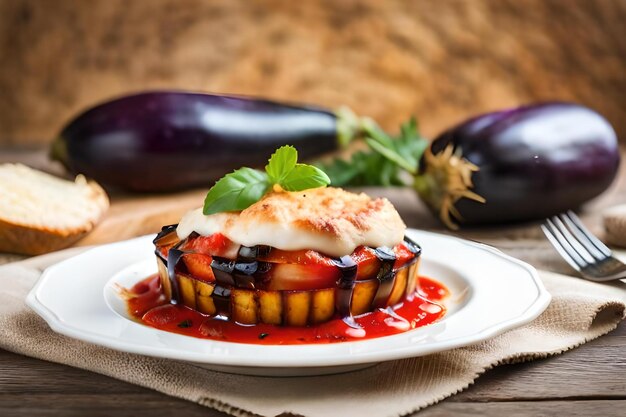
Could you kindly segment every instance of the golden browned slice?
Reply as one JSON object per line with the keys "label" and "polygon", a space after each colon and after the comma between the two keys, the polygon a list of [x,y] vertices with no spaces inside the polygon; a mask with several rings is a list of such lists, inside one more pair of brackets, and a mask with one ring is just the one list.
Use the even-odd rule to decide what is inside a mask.
{"label": "golden browned slice", "polygon": [[377,291],[380,282],[376,279],[371,279],[364,281],[358,281],[355,286],[352,298],[351,311],[353,315],[358,315],[363,314],[371,310],[372,303]]}
{"label": "golden browned slice", "polygon": [[282,295],[280,291],[270,291],[258,290],[260,305],[260,321],[264,323],[278,325],[282,324],[282,316],[283,308]]}
{"label": "golden browned slice", "polygon": [[304,326],[308,323],[309,313],[311,302],[311,291],[283,291],[284,313],[284,323],[289,326]]}
{"label": "golden browned slice", "polygon": [[416,291],[419,277],[418,270],[419,272],[419,266],[422,258],[418,258],[409,268],[409,270],[406,291],[406,295],[412,294]]}
{"label": "golden browned slice", "polygon": [[176,276],[180,293],[181,301],[182,299],[183,304],[192,309],[196,309],[196,294],[194,286],[194,280],[188,277],[181,274],[177,274]]}
{"label": "golden browned slice", "polygon": [[244,289],[232,289],[230,298],[231,302],[231,319],[242,324],[255,324],[259,322],[257,313],[258,307],[255,291]]}
{"label": "golden browned slice", "polygon": [[217,312],[214,302],[211,296],[214,290],[214,286],[208,283],[197,280],[194,281],[196,300],[196,305],[199,312],[210,315],[215,315]]}
{"label": "golden browned slice", "polygon": [[312,300],[310,320],[311,324],[316,324],[325,322],[331,319],[335,311],[335,294],[336,292],[334,288],[327,288],[329,289],[314,290],[312,296]]}
{"label": "golden browned slice", "polygon": [[394,305],[400,302],[404,296],[406,292],[407,281],[409,270],[409,268],[404,268],[397,271],[391,293],[387,302],[387,305]]}

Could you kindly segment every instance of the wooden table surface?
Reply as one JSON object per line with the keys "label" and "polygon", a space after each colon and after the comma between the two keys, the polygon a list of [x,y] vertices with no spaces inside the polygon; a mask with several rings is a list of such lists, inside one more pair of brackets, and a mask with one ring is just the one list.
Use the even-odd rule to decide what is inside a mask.
{"label": "wooden table surface", "polygon": [[[569,352],[551,358],[520,364],[501,366],[487,372],[466,390],[420,412],[420,416],[428,417],[453,415],[512,416],[543,415],[576,416],[624,416],[626,408],[626,324],[622,323],[615,331]],[[0,416],[145,416],[156,417],[174,415],[190,417],[197,416],[221,416],[226,414],[101,375],[0,350]],[[536,223],[503,228],[465,230],[462,236],[486,242],[523,259],[533,259],[536,266],[560,272],[571,273],[569,267],[556,255],[539,231]],[[369,191],[389,196],[409,226],[441,231],[438,225],[409,190],[373,190]],[[584,222],[601,235],[600,213],[603,208],[616,204],[626,203],[626,167],[623,166],[618,180],[609,192],[587,206],[582,214]],[[42,152],[18,152],[5,150],[0,152],[0,162],[24,161],[38,167],[49,168]],[[115,194],[112,199],[114,206],[117,200]]]}

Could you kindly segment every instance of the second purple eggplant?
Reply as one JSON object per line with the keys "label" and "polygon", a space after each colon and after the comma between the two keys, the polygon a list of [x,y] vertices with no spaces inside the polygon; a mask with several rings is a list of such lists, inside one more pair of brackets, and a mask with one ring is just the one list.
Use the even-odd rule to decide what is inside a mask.
{"label": "second purple eggplant", "polygon": [[241,166],[261,167],[267,163],[267,155],[281,145],[288,144],[294,145],[305,160],[337,149],[357,135],[359,120],[349,111],[335,113],[319,107],[294,105],[247,97],[172,91],[154,91],[121,97],[90,108],[69,122],[53,144],[52,157],[62,162],[74,174],[83,174],[104,184],[133,191],[152,192],[172,191],[197,186],[210,188],[214,180]]}
{"label": "second purple eggplant", "polygon": [[457,228],[456,222],[463,224],[490,224],[539,219],[570,209],[574,209],[606,190],[614,180],[620,163],[620,154],[615,131],[603,117],[591,109],[576,104],[555,102],[537,104],[478,116],[452,128],[436,138],[423,156],[414,185],[420,196],[448,227]]}

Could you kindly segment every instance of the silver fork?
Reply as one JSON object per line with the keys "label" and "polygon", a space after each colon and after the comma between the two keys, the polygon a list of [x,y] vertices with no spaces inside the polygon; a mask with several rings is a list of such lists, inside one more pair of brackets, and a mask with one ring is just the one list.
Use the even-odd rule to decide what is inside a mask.
{"label": "silver fork", "polygon": [[611,255],[612,251],[587,229],[572,211],[568,211],[547,219],[541,227],[546,236],[559,253],[583,278],[593,281],[602,282],[626,278],[626,265]]}

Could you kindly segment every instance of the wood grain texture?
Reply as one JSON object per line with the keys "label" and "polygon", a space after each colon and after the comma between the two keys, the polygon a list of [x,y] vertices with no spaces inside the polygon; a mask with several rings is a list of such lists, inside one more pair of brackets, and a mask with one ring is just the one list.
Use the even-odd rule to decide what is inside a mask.
{"label": "wood grain texture", "polygon": [[92,232],[78,242],[75,246],[82,246],[113,242],[147,234],[155,234],[165,225],[178,223],[183,214],[192,209],[202,206],[207,191],[206,189],[166,195],[139,196],[113,196],[111,203],[111,207],[104,217],[100,224],[96,226]]}
{"label": "wood grain texture", "polygon": [[[481,376],[468,390],[414,415],[429,417],[455,415],[508,416],[548,415],[577,416],[619,416],[626,405],[626,324],[622,323],[614,332],[562,355],[532,362],[498,367]],[[174,415],[197,416],[225,416],[225,414],[185,401],[165,396],[150,390],[100,375],[62,365],[50,363],[0,350],[0,414],[7,417],[36,416],[106,416],[135,417],[146,416],[157,417]]]}
{"label": "wood grain texture", "polygon": [[554,399],[588,400],[601,399],[613,399],[626,400],[626,324],[622,323],[615,331],[580,347],[548,359],[498,367],[488,372],[487,378],[480,378],[472,388],[451,398],[450,401],[467,402],[507,401],[513,399],[517,401],[541,401],[549,398]]}
{"label": "wood grain texture", "polygon": [[622,417],[626,401],[573,401],[569,402],[557,401],[544,401],[542,402],[511,402],[489,403],[450,403],[444,402],[428,408],[417,414],[421,417],[479,416],[490,417],[503,417],[554,416],[581,417],[599,416],[608,417]]}
{"label": "wood grain texture", "polygon": [[595,108],[608,117],[623,137],[626,132],[626,81],[625,2],[621,0],[477,0],[415,1],[389,0],[294,2],[287,0],[254,1],[96,0],[85,2],[74,1],[0,0],[0,142],[27,145],[50,142],[67,120],[87,106],[118,95],[143,89],[176,88],[257,95],[329,106],[349,105],[360,114],[370,115],[391,129],[411,114],[419,115],[424,132],[430,136],[471,114],[537,100],[559,99],[574,100]]}

